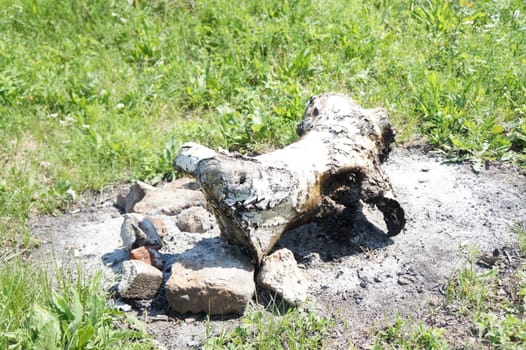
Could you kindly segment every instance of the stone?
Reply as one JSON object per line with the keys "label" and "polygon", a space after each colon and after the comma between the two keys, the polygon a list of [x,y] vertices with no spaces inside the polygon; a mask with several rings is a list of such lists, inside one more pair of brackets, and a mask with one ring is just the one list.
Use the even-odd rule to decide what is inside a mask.
{"label": "stone", "polygon": [[118,286],[118,292],[123,298],[138,299],[150,299],[156,294],[162,284],[163,276],[162,272],[156,268],[141,261],[135,260],[128,260],[123,263],[121,280]]}
{"label": "stone", "polygon": [[184,232],[197,233],[203,233],[208,230],[212,228],[209,212],[202,207],[193,207],[183,210],[179,216],[178,216],[176,224],[179,229]]}
{"label": "stone", "polygon": [[153,266],[161,270],[163,269],[163,262],[162,257],[158,250],[159,248],[156,246],[143,246],[133,249],[129,253],[129,260],[138,260]]}
{"label": "stone", "polygon": [[131,312],[132,310],[132,309],[131,305],[125,303],[119,300],[115,300],[113,306],[117,309],[124,312]]}
{"label": "stone", "polygon": [[258,285],[275,293],[285,301],[291,305],[299,305],[306,301],[308,285],[294,258],[293,254],[290,250],[283,248],[262,259],[262,263],[257,278]]}
{"label": "stone", "polygon": [[155,226],[148,218],[143,215],[135,213],[128,214],[125,214],[123,223],[121,227],[121,238],[125,247],[129,250],[143,246],[156,246],[160,248],[162,245],[162,241]]}
{"label": "stone", "polygon": [[170,308],[180,313],[198,313],[203,312],[213,315],[220,315],[232,313],[243,314],[255,291],[254,274],[254,268],[248,257],[243,254],[238,247],[228,244],[218,237],[202,239],[192,248],[175,256],[175,260],[171,269],[171,274],[165,286],[167,300]]}
{"label": "stone", "polygon": [[148,185],[138,181],[131,187],[129,192],[126,197],[120,197],[117,202],[118,206],[124,209],[125,213],[138,213],[146,215],[177,215],[184,209],[194,206],[206,206],[206,202],[202,193],[199,189],[199,185],[193,180],[188,178],[184,178],[170,182],[159,188]]}
{"label": "stone", "polygon": [[140,181],[136,181],[131,187],[126,197],[119,196],[117,200],[117,206],[124,210],[127,214],[133,212],[133,208],[135,204],[142,200],[147,192],[151,191],[155,191],[155,187],[149,185],[145,183]]}
{"label": "stone", "polygon": [[167,229],[164,222],[159,218],[157,217],[150,216],[146,216],[146,219],[152,223],[158,234],[162,239],[167,233]]}

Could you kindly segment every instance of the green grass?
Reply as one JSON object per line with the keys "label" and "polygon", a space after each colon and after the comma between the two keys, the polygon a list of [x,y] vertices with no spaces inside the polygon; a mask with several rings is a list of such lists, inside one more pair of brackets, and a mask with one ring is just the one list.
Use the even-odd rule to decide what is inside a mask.
{"label": "green grass", "polygon": [[259,349],[263,350],[284,349],[300,349],[304,350],[313,349],[320,349],[324,347],[325,343],[325,337],[332,322],[328,318],[320,317],[309,311],[301,311],[297,308],[293,308],[283,312],[278,311],[278,308],[272,308],[268,310],[249,310],[240,320],[240,325],[228,333],[224,331],[218,336],[213,337],[208,335],[204,348],[205,350],[221,349],[240,350]]}
{"label": "green grass", "polygon": [[443,335],[446,332],[442,329],[426,326],[423,322],[416,320],[405,320],[398,317],[393,324],[380,331],[375,335],[372,350],[396,349],[405,350],[417,349],[438,350],[443,350],[450,349]]}
{"label": "green grass", "polygon": [[[339,91],[349,94],[365,107],[383,106],[388,109],[402,141],[420,135],[455,159],[470,159],[477,170],[484,160],[504,159],[526,166],[526,3],[522,0],[483,1],[449,0],[346,1],[266,0],[257,2],[216,0],[179,1],[171,0],[134,1],[76,0],[0,0],[0,233],[3,237],[0,258],[19,254],[35,245],[25,225],[29,212],[60,213],[85,191],[136,178],[153,183],[176,176],[170,164],[180,144],[190,140],[245,152],[260,152],[291,143],[295,138],[294,130],[309,96],[326,91]],[[11,258],[0,272],[10,268]]]}
{"label": "green grass", "polygon": [[492,288],[497,280],[499,269],[491,269],[485,272],[481,272],[477,267],[476,262],[479,252],[477,249],[473,249],[467,253],[465,267],[459,270],[447,281],[445,289],[446,300],[449,302],[455,302],[458,308],[457,312],[464,315],[474,312],[481,312],[491,300],[492,296]]}
{"label": "green grass", "polygon": [[256,3],[229,1],[139,1],[130,6],[127,1],[102,1],[0,0],[0,148],[1,152],[0,215],[23,219],[30,209],[48,211],[67,206],[72,189],[78,193],[118,181],[137,179],[157,181],[164,175],[171,175],[171,157],[181,143],[189,140],[246,151],[260,151],[290,143],[308,97],[324,91],[344,91],[367,107],[386,106],[404,140],[419,133],[457,159],[471,158],[476,161],[501,158],[523,161],[526,142],[526,5],[522,0],[490,2],[482,1],[366,1],[358,2],[264,1]]}
{"label": "green grass", "polygon": [[75,276],[57,269],[53,283],[45,270],[29,266],[17,257],[0,270],[0,349],[108,349],[112,348],[133,349],[152,349],[154,345],[146,338],[143,326],[107,304],[107,295],[100,290],[102,273],[88,279],[79,268]]}

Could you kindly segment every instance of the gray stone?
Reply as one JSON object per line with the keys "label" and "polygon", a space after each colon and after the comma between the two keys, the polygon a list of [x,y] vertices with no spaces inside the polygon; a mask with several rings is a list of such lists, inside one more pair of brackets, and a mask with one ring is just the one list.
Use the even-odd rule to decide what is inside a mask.
{"label": "gray stone", "polygon": [[130,188],[128,194],[124,197],[119,194],[116,205],[121,208],[127,213],[135,212],[133,210],[134,205],[143,199],[146,193],[147,192],[156,190],[154,189],[156,188],[145,183],[140,181],[136,181]]}
{"label": "gray stone", "polygon": [[163,279],[163,275],[161,271],[156,268],[141,261],[135,260],[128,260],[123,263],[121,280],[118,286],[118,291],[121,296],[125,298],[142,299],[147,299],[151,298],[156,294],[160,287]]}
{"label": "gray stone", "polygon": [[146,216],[146,219],[151,222],[151,223],[154,227],[156,230],[158,235],[162,238],[166,235],[167,231],[167,229],[163,220],[158,217],[148,216]]}
{"label": "gray stone", "polygon": [[148,218],[143,215],[135,213],[128,214],[125,214],[123,223],[121,227],[121,238],[125,247],[129,250],[143,246],[156,246],[160,248],[162,245],[162,241],[155,225]]}
{"label": "gray stone", "polygon": [[125,312],[130,312],[132,311],[132,307],[130,305],[123,302],[119,300],[116,300],[113,306],[119,310]]}
{"label": "gray stone", "polygon": [[216,237],[202,239],[192,248],[176,256],[171,269],[171,275],[166,284],[166,295],[169,306],[174,310],[181,313],[197,313],[204,312],[214,315],[218,315],[231,313],[242,314],[250,301],[255,291],[254,276],[254,268],[249,259],[237,248]]}
{"label": "gray stone", "polygon": [[180,230],[184,232],[197,233],[203,233],[208,230],[210,230],[213,226],[210,219],[210,214],[207,210],[202,207],[192,207],[182,211],[180,215],[178,216],[176,225]]}
{"label": "gray stone", "polygon": [[275,293],[279,296],[286,302],[292,305],[299,305],[305,301],[307,297],[307,292],[308,286],[302,273],[298,267],[292,252],[285,247],[263,258],[260,270],[257,276],[257,281],[258,285]]}
{"label": "gray stone", "polygon": [[202,193],[199,189],[199,185],[193,180],[188,178],[184,178],[170,182],[159,188],[148,185],[141,182],[137,182],[131,186],[130,191],[126,197],[120,197],[117,202],[117,205],[124,209],[128,213],[139,213],[147,215],[177,215],[184,209],[194,206],[206,206],[206,202]]}

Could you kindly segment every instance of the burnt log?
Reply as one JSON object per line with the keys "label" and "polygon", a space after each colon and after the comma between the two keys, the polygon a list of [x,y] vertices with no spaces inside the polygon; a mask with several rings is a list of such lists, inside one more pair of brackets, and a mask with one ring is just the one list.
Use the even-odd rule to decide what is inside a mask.
{"label": "burnt log", "polygon": [[405,225],[404,211],[393,195],[391,184],[380,166],[388,154],[390,145],[394,140],[394,132],[386,112],[383,108],[364,109],[348,96],[331,93],[312,97],[307,106],[303,120],[297,127],[298,140],[286,147],[269,153],[251,157],[216,152],[197,143],[185,143],[173,163],[176,169],[196,177],[220,226],[222,236],[231,243],[240,245],[259,263],[263,256],[267,255],[284,231],[299,223],[307,221],[315,215],[324,198],[350,207],[361,201],[377,207],[383,213],[388,235],[397,235]]}

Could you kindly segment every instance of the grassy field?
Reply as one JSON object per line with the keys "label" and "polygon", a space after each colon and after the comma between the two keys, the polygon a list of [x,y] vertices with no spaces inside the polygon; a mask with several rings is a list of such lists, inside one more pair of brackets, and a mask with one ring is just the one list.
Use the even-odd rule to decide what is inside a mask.
{"label": "grassy field", "polygon": [[[114,0],[0,0],[0,231],[1,237],[0,266],[0,333],[0,348],[31,328],[25,321],[33,304],[54,305],[50,283],[41,282],[44,287],[25,289],[19,306],[4,302],[16,293],[5,285],[35,285],[34,267],[26,264],[23,253],[35,246],[24,225],[30,212],[59,213],[86,191],[137,178],[153,183],[175,176],[170,164],[180,144],[190,140],[245,152],[260,152],[290,143],[308,97],[326,91],[340,91],[351,95],[366,107],[384,106],[390,113],[402,141],[422,136],[454,160],[471,159],[476,170],[485,160],[502,159],[526,166],[526,3],[522,0],[483,1],[479,0],[310,1],[302,0],[226,1]],[[8,282],[14,270],[20,280]],[[47,279],[45,273],[37,273],[38,278]]]}

